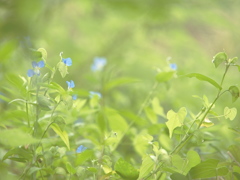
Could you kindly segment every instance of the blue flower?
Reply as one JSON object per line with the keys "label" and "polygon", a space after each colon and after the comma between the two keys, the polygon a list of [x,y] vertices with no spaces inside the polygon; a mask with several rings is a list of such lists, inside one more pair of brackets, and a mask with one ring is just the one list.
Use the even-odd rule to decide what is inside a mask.
{"label": "blue flower", "polygon": [[71,89],[75,87],[74,81],[72,80],[69,81],[71,82],[67,81],[66,82],[68,86],[68,89]]}
{"label": "blue flower", "polygon": [[102,97],[101,93],[92,91],[90,91],[90,96],[89,94],[90,98],[92,98],[97,95],[100,99]]}
{"label": "blue flower", "polygon": [[80,153],[86,150],[88,148],[83,146],[84,145],[81,145],[77,148],[76,152],[79,153]]}
{"label": "blue flower", "polygon": [[72,95],[72,99],[75,100],[77,99],[77,95]]}
{"label": "blue flower", "polygon": [[170,64],[169,65],[172,70],[177,70],[177,65],[173,63],[172,63]]}
{"label": "blue flower", "polygon": [[40,68],[44,67],[45,65],[44,61],[43,60],[38,62],[33,61],[32,64],[33,69],[29,69],[27,73],[28,77],[31,77],[35,75],[35,74],[39,76],[40,74]]}
{"label": "blue flower", "polygon": [[100,71],[101,71],[106,64],[107,64],[107,62],[106,58],[100,57],[95,57],[94,60],[93,65],[92,63],[91,69],[93,72]]}
{"label": "blue flower", "polygon": [[62,62],[67,66],[71,66],[72,64],[72,62],[71,58],[64,58],[66,59],[62,58]]}

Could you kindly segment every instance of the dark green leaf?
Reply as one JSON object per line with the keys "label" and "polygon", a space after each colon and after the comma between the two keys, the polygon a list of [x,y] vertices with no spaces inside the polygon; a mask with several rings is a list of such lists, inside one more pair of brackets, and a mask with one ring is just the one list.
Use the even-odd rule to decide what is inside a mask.
{"label": "dark green leaf", "polygon": [[171,180],[187,180],[189,179],[185,176],[181,174],[177,173],[173,173],[170,177],[171,177]]}
{"label": "dark green leaf", "polygon": [[138,179],[139,174],[138,170],[134,168],[131,164],[121,158],[116,162],[116,163],[114,167],[115,170],[123,179],[128,180],[134,180]]}
{"label": "dark green leaf", "polygon": [[170,71],[168,72],[161,72],[156,75],[156,80],[160,83],[168,81],[172,78],[175,72],[176,71]]}
{"label": "dark green leaf", "polygon": [[232,87],[229,87],[229,92],[231,93],[232,97],[232,102],[234,102],[238,99],[239,95],[239,91],[238,87],[234,86],[230,86]]}
{"label": "dark green leaf", "polygon": [[217,82],[210,78],[204,75],[197,73],[191,73],[184,76],[191,78],[194,77],[200,80],[209,82],[211,84],[217,88],[219,89],[223,89],[222,88]]}
{"label": "dark green leaf", "polygon": [[223,62],[228,60],[226,59],[228,58],[226,53],[222,52],[221,52],[219,53],[218,53],[214,56],[212,61],[214,64],[216,68]]}

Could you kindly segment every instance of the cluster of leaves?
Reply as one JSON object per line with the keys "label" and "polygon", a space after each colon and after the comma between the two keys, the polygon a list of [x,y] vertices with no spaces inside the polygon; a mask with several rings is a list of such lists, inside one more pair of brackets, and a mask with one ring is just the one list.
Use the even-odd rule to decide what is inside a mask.
{"label": "cluster of leaves", "polygon": [[[167,85],[172,78],[176,77],[177,66],[173,63],[163,70],[159,69],[156,75],[156,81],[137,113],[125,110],[119,110],[109,107],[106,103],[105,98],[110,90],[123,84],[137,82],[134,78],[119,78],[104,82],[98,92],[85,90],[76,87],[73,80],[66,81],[66,86],[62,87],[60,82],[53,82],[54,77],[58,72],[64,79],[68,74],[68,68],[73,64],[71,58],[63,58],[60,52],[60,60],[54,68],[47,63],[47,53],[45,49],[41,48],[35,51],[37,55],[32,64],[32,69],[27,70],[27,77],[10,73],[7,77],[9,82],[4,88],[17,97],[13,100],[4,95],[0,95],[1,99],[7,102],[9,107],[2,115],[0,138],[1,150],[4,154],[2,158],[0,171],[4,179],[118,179],[135,180],[156,179],[168,179],[179,180],[218,177],[223,177],[227,179],[240,179],[240,159],[239,155],[240,147],[237,143],[229,146],[227,150],[222,150],[214,142],[214,132],[220,127],[209,119],[214,118],[218,120],[225,119],[234,120],[238,109],[226,107],[222,115],[218,115],[213,109],[218,99],[228,91],[231,95],[233,103],[239,98],[239,89],[235,84],[224,90],[223,83],[226,75],[230,67],[240,67],[237,63],[237,58],[229,59],[224,52],[219,53],[212,59],[216,68],[221,64],[225,63],[225,70],[219,83],[207,76],[197,73],[188,74],[184,77],[194,77],[200,80],[205,81],[217,89],[216,98],[210,103],[207,96],[199,97],[202,102],[202,109],[196,114],[182,106],[178,111],[172,110],[165,112],[155,92],[160,85]],[[96,57],[91,67],[92,71],[100,78],[103,71],[107,64],[107,59]],[[230,129],[239,136],[240,131],[234,127]]]}

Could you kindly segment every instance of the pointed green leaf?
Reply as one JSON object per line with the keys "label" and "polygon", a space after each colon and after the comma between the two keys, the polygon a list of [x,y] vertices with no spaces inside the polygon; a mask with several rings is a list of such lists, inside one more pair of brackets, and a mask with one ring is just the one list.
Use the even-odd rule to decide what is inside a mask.
{"label": "pointed green leaf", "polygon": [[233,65],[235,65],[236,61],[237,63],[238,57],[233,57],[235,58],[229,59],[229,62]]}
{"label": "pointed green leaf", "polygon": [[175,72],[176,71],[170,71],[168,72],[161,72],[156,75],[156,80],[160,83],[168,81],[172,78]]}
{"label": "pointed green leaf", "polygon": [[139,178],[137,179],[141,179],[148,175],[153,169],[154,168],[154,164],[155,164],[153,160],[148,156],[148,155],[144,157],[142,161],[142,166],[141,164]]}
{"label": "pointed green leaf", "polygon": [[123,179],[128,180],[137,180],[139,175],[139,174],[138,170],[134,168],[131,164],[121,158],[115,163],[114,170],[115,168],[115,170]]}
{"label": "pointed green leaf", "polygon": [[237,113],[237,109],[235,108],[231,108],[225,107],[224,111],[224,115],[226,119],[230,118],[228,119],[232,120],[236,117]]}
{"label": "pointed green leaf", "polygon": [[234,102],[238,99],[239,95],[239,91],[238,87],[234,86],[230,86],[232,87],[229,87],[229,92],[231,93],[232,97],[232,102]]}
{"label": "pointed green leaf", "polygon": [[222,88],[217,82],[210,78],[204,75],[197,73],[191,73],[184,76],[191,78],[194,77],[200,80],[208,82],[214,86],[219,89],[223,89]]}
{"label": "pointed green leaf", "polygon": [[223,62],[228,60],[226,59],[228,58],[226,53],[222,52],[221,52],[219,53],[218,53],[214,56],[212,61],[214,64],[216,68]]}
{"label": "pointed green leaf", "polygon": [[151,103],[153,110],[155,113],[163,117],[165,117],[164,111],[161,105],[160,104],[159,99],[156,97],[154,97]]}
{"label": "pointed green leaf", "polygon": [[179,127],[183,125],[183,122],[187,114],[186,108],[182,107],[176,114],[173,110],[168,111],[167,116],[168,122],[167,120],[166,124],[169,130],[169,135],[171,139],[173,131],[176,127]]}
{"label": "pointed green leaf", "polygon": [[218,167],[219,161],[220,160],[213,159],[209,159],[205,161],[192,168],[190,171],[190,174],[193,179],[204,178],[208,178],[212,177],[223,176],[227,174],[228,173],[228,169],[225,167]]}
{"label": "pointed green leaf", "polygon": [[56,133],[58,134],[65,144],[70,151],[70,146],[68,136],[69,135],[65,132],[67,131],[62,131],[59,126],[55,123],[54,122],[51,126],[51,127],[55,132]]}

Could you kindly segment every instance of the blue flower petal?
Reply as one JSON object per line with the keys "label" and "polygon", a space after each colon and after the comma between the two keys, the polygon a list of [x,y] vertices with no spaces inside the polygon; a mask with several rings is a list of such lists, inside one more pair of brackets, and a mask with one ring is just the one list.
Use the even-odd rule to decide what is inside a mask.
{"label": "blue flower petal", "polygon": [[35,68],[39,67],[38,66],[38,63],[34,61],[32,63],[32,67]]}
{"label": "blue flower petal", "polygon": [[45,64],[43,60],[38,62],[38,67],[41,68],[45,66]]}
{"label": "blue flower petal", "polygon": [[92,91],[90,91],[90,96],[89,94],[90,98],[93,98],[96,94],[100,99],[102,97],[101,93]]}
{"label": "blue flower petal", "polygon": [[172,70],[177,70],[177,65],[173,63],[172,63],[169,65]]}
{"label": "blue flower petal", "polygon": [[30,77],[34,76],[35,74],[34,70],[33,69],[29,69],[27,73],[27,76]]}
{"label": "blue flower petal", "polygon": [[71,58],[64,58],[66,59],[62,58],[62,62],[67,66],[71,66],[72,64],[72,62]]}
{"label": "blue flower petal", "polygon": [[76,152],[79,153],[80,153],[86,150],[87,148],[82,145],[81,145],[77,148]]}

